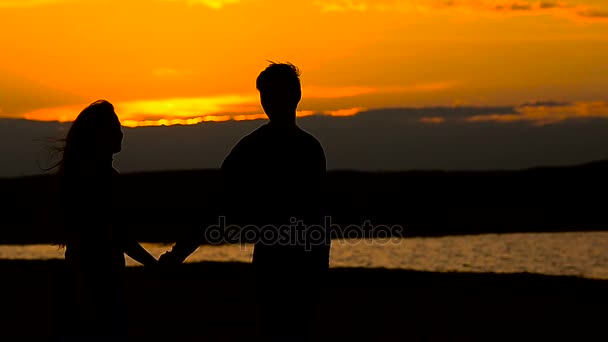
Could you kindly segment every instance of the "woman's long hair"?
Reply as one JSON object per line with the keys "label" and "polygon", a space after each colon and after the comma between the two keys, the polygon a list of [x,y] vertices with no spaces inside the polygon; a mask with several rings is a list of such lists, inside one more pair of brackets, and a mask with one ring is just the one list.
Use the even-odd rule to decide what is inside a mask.
{"label": "woman's long hair", "polygon": [[75,168],[90,156],[95,148],[96,139],[95,132],[99,126],[107,122],[109,115],[115,115],[113,105],[109,102],[105,100],[98,100],[91,104],[82,111],[74,121],[66,136],[64,145],[62,150],[63,154],[62,158],[58,165],[59,168],[58,173],[62,178],[70,175]]}
{"label": "woman's long hair", "polygon": [[[98,136],[97,134],[98,130],[104,128],[109,121],[115,117],[114,107],[111,103],[105,100],[98,100],[86,107],[77,117],[73,122],[63,142],[63,146],[55,149],[57,152],[62,154],[61,160],[55,164],[53,168],[58,168],[57,174],[58,178],[59,200],[61,206],[64,212],[68,210],[67,205],[71,199],[72,194],[70,192],[74,179],[78,177],[78,171],[85,162],[95,153]],[[62,222],[59,233],[57,245],[61,248],[65,247],[67,240],[66,222]]]}

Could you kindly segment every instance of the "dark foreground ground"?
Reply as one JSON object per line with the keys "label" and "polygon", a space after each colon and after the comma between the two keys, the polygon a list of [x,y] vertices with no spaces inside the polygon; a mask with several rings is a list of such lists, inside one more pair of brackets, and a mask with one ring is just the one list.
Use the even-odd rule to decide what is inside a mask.
{"label": "dark foreground ground", "polygon": [[[315,326],[315,338],[320,341],[594,341],[607,338],[606,322],[608,317],[608,281],[526,274],[485,274],[439,273],[376,269],[331,269],[327,292],[328,300],[318,309]],[[128,273],[131,340],[154,341],[235,341],[252,340],[253,322],[251,265],[238,263],[188,264],[169,272],[156,272],[141,268],[129,268]],[[45,341],[53,330],[55,315],[59,310],[56,295],[57,276],[62,261],[0,261],[1,296],[0,341]]]}

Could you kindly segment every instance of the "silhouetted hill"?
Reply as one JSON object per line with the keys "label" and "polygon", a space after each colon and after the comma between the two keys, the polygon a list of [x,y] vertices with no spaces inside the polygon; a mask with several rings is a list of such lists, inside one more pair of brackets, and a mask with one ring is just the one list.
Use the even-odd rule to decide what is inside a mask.
{"label": "silhouetted hill", "polygon": [[[451,170],[481,170],[504,169],[514,170],[540,165],[564,166],[608,158],[608,119],[581,118],[543,125],[537,125],[526,121],[504,122],[471,122],[466,119],[473,116],[505,115],[517,113],[516,106],[500,107],[438,107],[374,109],[348,117],[336,117],[317,115],[299,118],[298,124],[316,137],[324,146],[329,170],[350,169],[368,171],[388,170],[393,171],[420,169]],[[125,136],[122,152],[116,156],[115,164],[121,172],[139,172],[217,168],[236,143],[245,135],[267,122],[263,120],[246,121],[206,122],[189,126],[124,128]],[[64,138],[71,124],[65,123],[0,119],[0,155],[2,159],[0,178],[42,174],[39,165],[51,166],[44,143],[38,140],[49,137]],[[444,122],[435,124],[423,122],[442,117]]]}
{"label": "silhouetted hill", "polygon": [[[604,199],[608,190],[608,160],[568,167],[542,167],[518,171],[456,172],[435,171],[379,172],[332,171],[328,175],[325,197],[318,200],[325,202],[333,223],[345,228],[350,224],[361,225],[368,220],[374,225],[400,225],[404,229],[391,233],[402,236],[428,236],[493,233],[606,230],[608,226]],[[217,206],[221,193],[220,175],[216,169],[166,172],[123,174],[123,193],[117,222],[129,227],[141,241],[171,241],[191,230],[202,231],[203,227],[217,223]],[[54,191],[54,178],[49,175],[13,179],[0,179],[0,207],[2,211],[0,244],[24,243],[49,243],[56,237],[59,212]],[[252,199],[234,199],[241,202]],[[385,235],[386,230],[375,231]]]}

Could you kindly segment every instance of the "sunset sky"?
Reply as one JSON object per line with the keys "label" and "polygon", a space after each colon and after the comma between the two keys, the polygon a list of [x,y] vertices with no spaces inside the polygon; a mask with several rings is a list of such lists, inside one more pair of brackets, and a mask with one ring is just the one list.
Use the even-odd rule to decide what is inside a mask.
{"label": "sunset sky", "polygon": [[[581,116],[608,117],[608,1],[600,0],[289,0],[0,0],[0,118],[24,118],[40,120],[71,120],[90,102],[103,98],[115,104],[117,112],[125,126],[187,124],[208,121],[258,119],[262,113],[255,88],[255,78],[268,64],[267,60],[292,62],[302,69],[303,97],[300,115],[321,114],[347,116],[366,109],[403,107],[520,105],[518,114],[469,117],[469,121],[487,120],[494,121],[528,120],[540,124]],[[560,102],[564,105],[526,107],[538,101]],[[430,118],[428,124],[441,124],[442,118]]]}

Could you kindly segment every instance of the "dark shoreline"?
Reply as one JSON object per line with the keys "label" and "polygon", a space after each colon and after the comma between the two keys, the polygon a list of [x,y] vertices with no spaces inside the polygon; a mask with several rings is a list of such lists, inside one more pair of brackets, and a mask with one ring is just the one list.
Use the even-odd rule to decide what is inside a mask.
{"label": "dark shoreline", "polygon": [[[608,304],[608,281],[558,276],[547,276],[534,274],[442,273],[379,269],[331,268],[325,304],[316,311],[315,341],[488,341],[591,340],[605,335],[606,308]],[[127,269],[127,288],[130,313],[130,333],[133,340],[152,341],[174,340],[179,341],[233,341],[251,339],[255,324],[251,316],[252,290],[252,272],[250,263],[197,263],[184,265],[173,270],[157,272],[139,267]],[[55,313],[60,312],[61,300],[56,297],[63,261],[16,261],[0,260],[2,300],[1,335],[3,340],[47,340],[54,330]]]}
{"label": "dark shoreline", "polygon": [[[607,231],[608,223],[603,199],[608,191],[608,160],[567,167],[543,167],[514,171],[430,171],[374,172],[334,171],[328,173],[325,191],[321,199],[326,205],[326,211],[332,222],[343,229],[352,224],[362,226],[366,220],[373,225],[396,225],[403,228],[396,236],[435,236],[495,233]],[[116,222],[125,226],[142,242],[172,242],[193,231],[202,232],[205,227],[218,223],[218,200],[222,194],[221,179],[218,169],[124,174],[122,178],[122,194],[118,206]],[[57,204],[56,184],[52,175],[9,179],[0,179],[0,206],[3,210],[0,220],[0,244],[48,244],[56,240],[61,209]]]}

